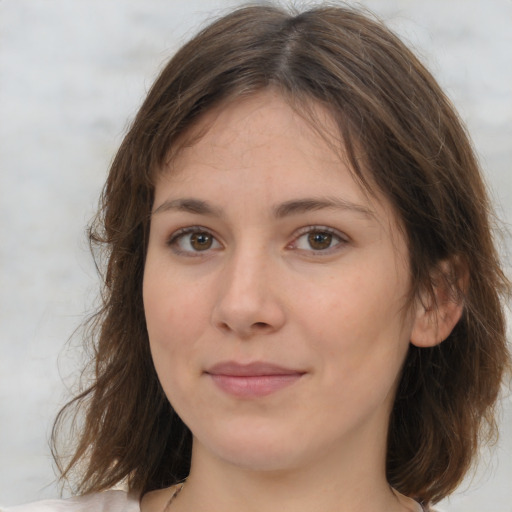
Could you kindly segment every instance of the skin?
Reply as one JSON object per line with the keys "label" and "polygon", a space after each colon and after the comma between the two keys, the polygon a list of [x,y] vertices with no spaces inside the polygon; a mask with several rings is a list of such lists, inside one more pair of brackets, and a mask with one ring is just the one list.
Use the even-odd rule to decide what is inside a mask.
{"label": "skin", "polygon": [[[407,246],[390,205],[382,196],[369,197],[355,181],[343,158],[272,89],[241,100],[235,100],[205,115],[195,128],[202,135],[179,153],[157,179],[144,279],[144,302],[151,350],[159,378],[170,402],[193,433],[192,470],[186,485],[171,507],[173,511],[363,511],[417,510],[416,503],[391,491],[385,479],[386,434],[398,377],[411,340],[418,338],[423,346],[439,342],[439,331],[434,332],[422,306],[405,307],[410,284]],[[291,384],[265,396],[239,397],[221,390],[208,370],[221,361],[268,362],[295,370],[301,375]],[[147,494],[142,501],[142,512],[162,511],[172,491],[168,489]],[[320,106],[314,107],[333,135],[336,129]]]}

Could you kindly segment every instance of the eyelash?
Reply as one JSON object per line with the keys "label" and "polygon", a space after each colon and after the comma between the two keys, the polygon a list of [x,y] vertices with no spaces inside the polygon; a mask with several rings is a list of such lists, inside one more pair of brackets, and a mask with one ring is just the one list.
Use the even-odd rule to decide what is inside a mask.
{"label": "eyelash", "polygon": [[186,250],[179,247],[178,243],[188,235],[203,234],[210,236],[214,243],[220,244],[215,236],[211,231],[206,228],[199,226],[194,226],[192,227],[182,228],[172,234],[167,243],[176,254],[181,255],[185,255],[191,257],[199,257],[213,249],[209,247],[203,251]]}
{"label": "eyelash", "polygon": [[[346,245],[349,241],[348,237],[341,232],[325,226],[306,226],[300,230],[291,243],[286,246],[287,249],[294,249],[317,256],[328,255],[340,249],[340,246]],[[192,257],[201,257],[213,250],[217,250],[219,247],[208,247],[203,250],[188,250],[179,247],[179,242],[191,235],[198,234],[204,234],[211,237],[212,245],[216,244],[221,248],[221,244],[209,229],[199,226],[195,226],[180,229],[172,234],[167,243],[176,254]],[[303,236],[314,234],[326,234],[332,237],[333,245],[323,249],[313,249],[315,248],[303,249],[297,247],[297,243]]]}
{"label": "eyelash", "polygon": [[[349,242],[348,237],[342,233],[334,229],[324,226],[308,226],[299,230],[299,233],[287,247],[293,249],[306,252],[316,256],[320,256],[329,255],[338,250]],[[335,244],[324,249],[301,249],[297,247],[297,243],[303,236],[314,234],[314,233],[321,234],[326,234],[332,237],[332,240]],[[335,243],[334,239],[338,239]]]}

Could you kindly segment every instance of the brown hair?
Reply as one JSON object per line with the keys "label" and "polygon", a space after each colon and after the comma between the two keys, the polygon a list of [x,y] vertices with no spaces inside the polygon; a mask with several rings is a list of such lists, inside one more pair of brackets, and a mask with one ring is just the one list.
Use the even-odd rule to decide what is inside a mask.
{"label": "brown hair", "polygon": [[[408,240],[414,297],[421,290],[432,294],[442,261],[450,263],[451,272],[440,274],[464,305],[464,315],[446,341],[432,348],[410,347],[390,420],[386,473],[391,486],[427,505],[448,495],[463,478],[475,456],[480,435],[494,433],[494,408],[504,371],[510,360],[505,337],[503,299],[510,287],[501,269],[490,226],[491,210],[472,146],[451,104],[427,70],[393,33],[372,17],[349,8],[320,7],[301,13],[290,13],[273,6],[242,7],[210,25],[178,51],[156,80],[114,159],[102,197],[101,209],[89,235],[93,245],[104,249],[107,263],[104,277],[103,306],[93,319],[94,369],[93,383],[61,411],[54,427],[54,437],[70,409],[84,414],[73,456],[59,465],[64,478],[78,470],[78,492],[100,491],[126,479],[130,489],[142,492],[167,486],[188,475],[192,435],[173,410],[161,388],[150,355],[142,301],[142,282],[155,176],[177,146],[181,135],[204,113],[226,99],[251,94],[270,86],[277,87],[298,111],[311,100],[326,106],[336,121],[355,174],[366,187],[375,187],[390,200]],[[466,275],[464,290],[458,289],[462,274]]]}

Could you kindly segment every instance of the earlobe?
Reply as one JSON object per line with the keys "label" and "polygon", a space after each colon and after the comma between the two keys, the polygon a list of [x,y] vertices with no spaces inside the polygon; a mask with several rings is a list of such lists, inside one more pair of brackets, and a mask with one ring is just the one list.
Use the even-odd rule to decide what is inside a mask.
{"label": "earlobe", "polygon": [[411,343],[416,346],[421,347],[432,347],[444,341],[450,334],[455,326],[461,318],[463,310],[463,304],[460,302],[455,302],[453,299],[448,302],[440,303],[429,308],[419,304],[417,308],[422,309],[417,312],[416,317],[411,335]]}
{"label": "earlobe", "polygon": [[467,279],[467,271],[460,272],[460,265],[456,272],[453,264],[445,261],[438,266],[437,275],[433,285],[433,293],[426,293],[417,300],[414,323],[411,335],[411,344],[420,347],[432,347],[441,343],[448,337],[460,319],[464,308],[463,291],[466,287]]}

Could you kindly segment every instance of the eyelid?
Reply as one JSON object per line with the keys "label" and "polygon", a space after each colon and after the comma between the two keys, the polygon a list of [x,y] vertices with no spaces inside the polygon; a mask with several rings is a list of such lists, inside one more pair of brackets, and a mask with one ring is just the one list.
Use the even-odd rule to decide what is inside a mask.
{"label": "eyelid", "polygon": [[[294,235],[292,242],[286,247],[317,256],[328,255],[339,250],[352,240],[344,233],[336,229],[327,226],[319,225],[310,225],[299,229]],[[323,250],[307,249],[300,249],[295,246],[296,242],[303,236],[312,232],[328,233],[338,238],[340,241],[333,246]]]}
{"label": "eyelid", "polygon": [[184,250],[178,247],[178,241],[188,235],[196,233],[208,233],[220,247],[222,245],[218,238],[212,230],[201,226],[197,225],[195,226],[189,226],[175,230],[167,239],[166,244],[168,246],[177,254],[192,257],[203,257],[212,252],[219,249],[217,247],[213,248],[209,248],[202,251]]}
{"label": "eyelid", "polygon": [[[309,225],[299,229],[294,233],[292,241],[285,248],[298,251],[316,256],[329,255],[342,249],[347,244],[352,240],[345,233],[331,227],[322,225]],[[222,246],[218,236],[210,229],[199,225],[182,227],[181,229],[174,230],[165,243],[177,254],[192,257],[203,257],[214,251],[219,249],[219,247],[208,248],[202,251],[188,250],[181,249],[178,245],[179,240],[188,235],[196,233],[206,233],[210,235],[218,246]],[[297,241],[303,236],[313,232],[328,233],[340,240],[332,246],[325,249],[302,249],[297,247]]]}

